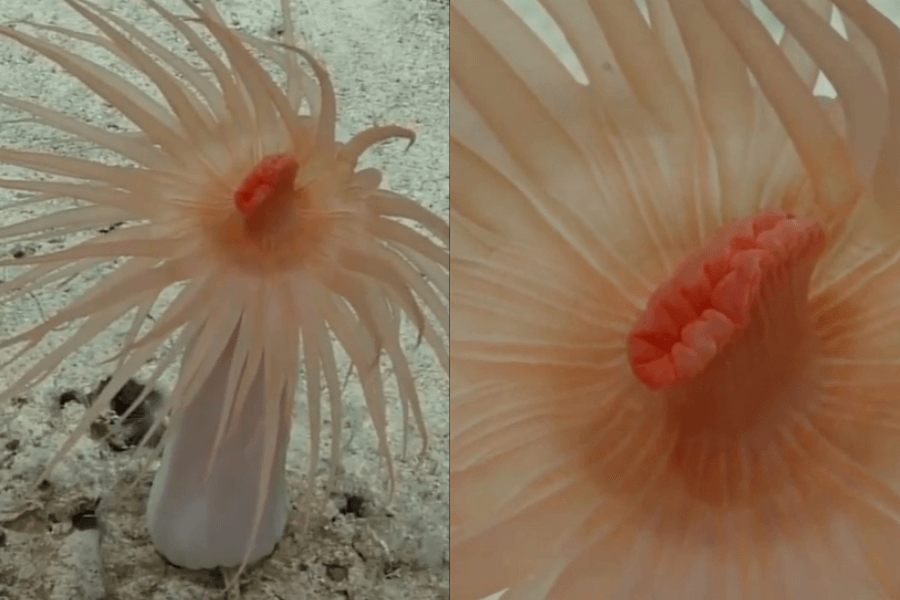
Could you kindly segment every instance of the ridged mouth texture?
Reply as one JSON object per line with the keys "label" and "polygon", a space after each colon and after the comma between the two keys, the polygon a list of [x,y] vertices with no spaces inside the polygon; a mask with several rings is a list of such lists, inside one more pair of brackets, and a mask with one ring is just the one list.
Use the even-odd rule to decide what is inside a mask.
{"label": "ridged mouth texture", "polygon": [[663,390],[700,381],[710,385],[717,377],[722,385],[739,387],[756,377],[770,378],[773,374],[789,367],[784,361],[796,362],[798,349],[807,345],[813,329],[806,300],[812,271],[825,245],[825,232],[818,222],[780,210],[771,210],[736,222],[724,228],[701,249],[681,263],[674,274],[655,291],[627,339],[629,361],[634,374],[650,389]]}

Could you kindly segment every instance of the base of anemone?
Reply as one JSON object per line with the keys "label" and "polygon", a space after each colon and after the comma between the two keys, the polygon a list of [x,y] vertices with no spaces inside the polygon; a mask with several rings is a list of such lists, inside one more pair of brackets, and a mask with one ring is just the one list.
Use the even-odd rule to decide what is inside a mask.
{"label": "base of anemone", "polygon": [[[290,431],[290,411],[281,398],[279,409],[282,415],[278,432],[266,431],[265,422],[266,401],[262,381],[262,373],[258,373],[250,387],[247,400],[238,419],[240,424],[231,435],[223,439],[213,458],[212,453],[224,403],[226,383],[234,349],[235,336],[228,345],[199,393],[172,425],[174,429],[151,487],[147,509],[147,522],[151,538],[157,550],[172,564],[191,569],[234,567],[255,562],[271,553],[284,533],[289,509],[285,477],[285,463]],[[278,435],[273,471],[265,489],[260,485],[266,436]],[[254,536],[257,502],[263,502],[262,519]]]}

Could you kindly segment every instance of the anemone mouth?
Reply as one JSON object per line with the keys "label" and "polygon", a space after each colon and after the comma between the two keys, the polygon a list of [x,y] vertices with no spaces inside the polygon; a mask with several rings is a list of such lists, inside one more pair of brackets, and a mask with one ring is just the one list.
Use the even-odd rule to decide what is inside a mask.
{"label": "anemone mouth", "polygon": [[666,389],[695,380],[721,358],[726,350],[734,351],[741,346],[753,346],[753,350],[775,358],[783,352],[774,342],[794,340],[793,346],[807,336],[812,321],[806,306],[810,280],[814,266],[825,245],[825,234],[818,222],[778,209],[740,220],[723,229],[699,251],[687,258],[650,298],[645,310],[628,336],[629,361],[636,376],[651,389]]}
{"label": "anemone mouth", "polygon": [[314,167],[300,161],[295,154],[287,152],[267,155],[249,164],[236,165],[233,171],[244,175],[232,182],[215,182],[202,195],[207,200],[188,207],[188,224],[203,242],[199,250],[213,263],[251,275],[291,273],[301,269],[334,263],[334,248],[360,238],[360,220],[366,217],[360,209],[360,196],[350,187],[355,174],[345,172],[336,163],[323,166],[319,163]]}
{"label": "anemone mouth", "polygon": [[626,340],[632,373],[648,387],[688,401],[703,410],[693,420],[700,421],[715,420],[717,428],[743,426],[760,420],[762,409],[789,393],[796,398],[796,386],[815,354],[816,336],[808,303],[810,276],[826,244],[824,228],[814,220],[773,209],[738,221],[723,229],[700,250],[687,258],[651,297]]}
{"label": "anemone mouth", "polygon": [[279,154],[268,156],[262,159],[238,187],[234,194],[235,207],[249,219],[262,211],[269,212],[291,195],[294,189],[294,183],[299,167],[297,160],[289,154]]}
{"label": "anemone mouth", "polygon": [[661,409],[670,450],[667,469],[675,475],[683,492],[711,507],[759,506],[787,491],[791,478],[772,478],[772,458],[786,451],[784,441],[822,397],[822,343],[816,330],[814,312],[810,307],[809,292],[812,273],[827,244],[825,230],[819,222],[781,210],[770,210],[729,224],[677,267],[674,274],[655,291],[627,338],[628,357],[633,374],[664,401]]}
{"label": "anemone mouth", "polygon": [[274,241],[285,228],[289,228],[293,220],[292,206],[301,192],[294,187],[299,168],[297,160],[291,154],[277,154],[264,157],[251,171],[235,191],[233,197],[235,207],[243,217],[244,231],[248,239],[259,247]]}

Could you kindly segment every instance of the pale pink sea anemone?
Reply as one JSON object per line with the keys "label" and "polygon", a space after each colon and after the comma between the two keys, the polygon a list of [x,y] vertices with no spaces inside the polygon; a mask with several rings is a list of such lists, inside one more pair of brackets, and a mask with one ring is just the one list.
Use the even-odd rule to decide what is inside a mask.
{"label": "pale pink sea anemone", "polygon": [[[342,406],[338,345],[354,367],[393,483],[393,465],[388,441],[386,380],[379,360],[390,363],[405,413],[425,438],[426,427],[409,358],[400,342],[402,329],[411,324],[447,369],[449,230],[446,222],[411,199],[382,188],[379,170],[358,168],[359,157],[372,145],[391,138],[415,139],[412,130],[390,125],[366,129],[343,143],[335,140],[336,104],[330,76],[313,55],[298,44],[287,0],[282,0],[284,43],[255,38],[228,28],[212,1],[184,2],[189,15],[177,15],[153,0],[144,2],[192,51],[188,60],[117,15],[86,0],[64,0],[96,29],[92,34],[42,24],[0,26],[0,34],[33,50],[74,76],[133,125],[131,131],[108,130],[42,105],[1,94],[0,102],[81,143],[115,156],[110,162],[5,148],[0,149],[0,163],[37,172],[35,178],[0,179],[0,187],[23,194],[22,206],[43,207],[42,216],[0,228],[0,238],[42,240],[69,234],[92,234],[64,250],[1,261],[2,266],[29,266],[0,286],[2,302],[15,303],[35,291],[47,291],[87,269],[111,266],[109,274],[46,320],[0,342],[17,359],[30,357],[41,342],[56,341],[0,393],[4,401],[45,380],[75,351],[122,318],[129,326],[110,381],[46,471],[61,460],[123,385],[154,356],[158,360],[149,385],[180,359],[180,374],[156,419],[155,429],[168,417],[162,461],[151,488],[147,516],[152,542],[169,561],[191,568],[244,565],[271,552],[284,530],[289,505],[286,493],[285,464],[293,404],[302,367],[309,418],[310,482],[318,465],[324,401],[331,410],[333,473],[341,459]],[[138,70],[156,89],[155,97],[125,77],[31,32],[34,28],[103,48],[124,65]],[[115,223],[123,224],[102,236],[96,231]],[[276,76],[265,70],[264,60],[281,71]],[[165,291],[175,291],[170,303],[160,301]]]}
{"label": "pale pink sea anemone", "polygon": [[[763,0],[785,27],[786,35],[774,40],[751,3],[738,0],[646,0],[646,11],[630,0],[539,0],[577,57],[588,83],[581,85],[513,10],[499,0],[452,0],[451,92],[452,228],[451,550],[454,600],[474,600],[506,588],[505,600],[691,599],[830,600],[900,597],[900,249],[900,30],[864,0]],[[812,92],[821,71],[835,88],[836,98],[818,97]]]}

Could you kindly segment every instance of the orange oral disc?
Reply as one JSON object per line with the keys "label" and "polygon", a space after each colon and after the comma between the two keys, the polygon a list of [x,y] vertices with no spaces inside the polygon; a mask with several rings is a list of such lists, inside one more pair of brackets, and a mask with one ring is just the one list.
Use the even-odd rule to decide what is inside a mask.
{"label": "orange oral disc", "polygon": [[[774,305],[762,308],[768,311],[790,310],[794,307],[793,298],[781,298],[781,292],[789,296],[797,290],[795,275],[804,278],[801,288],[807,284],[815,261],[825,245],[825,232],[818,222],[779,210],[771,210],[736,222],[723,229],[700,250],[685,260],[676,270],[675,274],[655,291],[627,339],[629,361],[634,374],[651,389],[660,390],[689,381],[703,372],[723,348],[739,340],[765,301]],[[773,323],[779,320],[766,313],[767,322]]]}
{"label": "orange oral disc", "polygon": [[299,165],[293,156],[286,154],[268,156],[262,159],[238,187],[234,193],[234,205],[243,215],[249,215],[259,207],[271,199],[293,188],[293,184]]}

